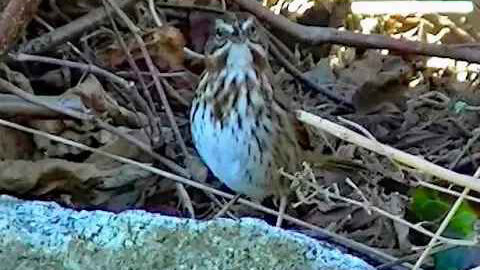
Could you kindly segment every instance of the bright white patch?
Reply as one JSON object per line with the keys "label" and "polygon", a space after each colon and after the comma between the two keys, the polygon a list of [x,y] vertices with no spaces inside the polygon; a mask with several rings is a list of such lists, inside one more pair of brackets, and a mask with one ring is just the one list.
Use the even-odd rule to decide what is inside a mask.
{"label": "bright white patch", "polygon": [[473,11],[473,5],[471,1],[356,1],[351,4],[352,13],[357,14],[379,15],[384,14],[420,14],[443,13],[469,13]]}

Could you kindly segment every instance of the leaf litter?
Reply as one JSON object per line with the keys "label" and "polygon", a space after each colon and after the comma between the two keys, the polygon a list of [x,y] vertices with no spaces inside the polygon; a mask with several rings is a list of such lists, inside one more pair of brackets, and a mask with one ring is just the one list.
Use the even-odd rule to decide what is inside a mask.
{"label": "leaf litter", "polygon": [[[348,112],[300,83],[272,57],[270,61],[274,70],[273,82],[302,109],[325,117],[340,116],[364,127],[379,141],[465,174],[472,174],[479,162],[480,141],[475,140],[479,124],[478,65],[453,60],[433,63],[438,58],[386,53],[379,50],[356,49],[337,45],[318,47],[301,46],[280,33],[279,37],[292,49],[302,73],[318,84],[333,86],[353,103],[356,112]],[[141,34],[166,86],[170,87],[169,100],[173,107],[175,118],[192,157],[185,159],[176,141],[167,119],[138,45],[130,33],[121,27],[121,34],[147,88],[138,92],[145,104],[138,104],[131,98],[133,93],[128,93],[103,78],[74,69],[38,63],[24,67],[1,65],[0,77],[39,97],[50,96],[57,105],[93,114],[147,145],[159,140],[153,150],[189,169],[193,179],[224,190],[196,156],[189,133],[188,108],[172,96],[178,95],[189,103],[193,97],[195,86],[204,68],[202,62],[184,55],[184,45],[201,54],[215,16],[207,12],[167,9],[161,14],[168,24],[157,27],[145,3],[139,3],[128,13],[138,24]],[[325,171],[305,163],[305,170],[291,175],[295,197],[290,203],[288,214],[398,256],[410,253],[412,247],[427,244],[412,236],[411,229],[369,208],[375,206],[403,219],[409,219],[411,192],[417,180],[431,181],[424,176],[391,160],[309,128],[313,136],[313,144],[317,151],[358,162],[364,168],[355,173]],[[172,182],[131,166],[119,164],[104,157],[6,128],[0,128],[0,189],[7,193],[34,199],[49,199],[77,209],[101,209],[115,211],[137,208],[180,216],[188,216]],[[304,16],[281,11],[289,18],[309,25],[338,26],[340,13],[344,15],[346,28],[368,34],[375,33],[427,42],[453,43],[477,40],[473,26],[443,15],[362,17],[345,13],[343,6],[332,1],[327,5],[315,7],[318,17],[311,11]],[[112,153],[162,167],[147,154],[124,139],[103,130],[87,122],[60,117],[46,119],[37,112],[27,117],[15,117],[0,109],[2,117]],[[99,29],[86,32],[78,41],[72,42],[83,50],[88,61],[131,80],[140,81],[129,66],[128,58],[109,23]],[[57,7],[43,7],[39,13],[46,20],[59,27],[67,18],[74,19],[96,7],[91,1],[78,0],[65,2],[59,1]],[[209,197],[195,189],[186,187],[198,217],[213,217],[220,207]],[[270,217],[235,204],[228,211],[238,216]],[[83,59],[65,47],[51,53],[55,57],[78,61]],[[194,4],[217,8],[221,6],[219,1],[167,1],[172,4]],[[41,35],[40,26],[36,25],[29,30],[29,36]],[[152,134],[152,123],[159,126],[160,134]],[[144,106],[157,113],[151,120]],[[448,187],[447,183],[436,181],[438,185]],[[49,8],[57,11],[49,14]]]}

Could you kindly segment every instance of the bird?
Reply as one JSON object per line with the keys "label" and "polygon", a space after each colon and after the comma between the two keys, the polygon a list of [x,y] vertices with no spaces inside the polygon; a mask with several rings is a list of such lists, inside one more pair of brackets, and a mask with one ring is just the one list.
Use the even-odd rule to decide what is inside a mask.
{"label": "bird", "polygon": [[[190,126],[193,143],[200,157],[216,177],[236,193],[245,195],[259,202],[272,195],[280,200],[280,212],[284,211],[289,193],[289,181],[281,175],[280,169],[286,172],[294,172],[301,169],[303,153],[310,148],[308,133],[295,117],[293,112],[285,101],[280,99],[279,91],[272,83],[272,70],[269,64],[265,41],[265,34],[256,22],[255,16],[235,17],[216,19],[213,32],[205,47],[205,69],[197,86],[190,111]],[[277,225],[282,222],[277,219]]]}

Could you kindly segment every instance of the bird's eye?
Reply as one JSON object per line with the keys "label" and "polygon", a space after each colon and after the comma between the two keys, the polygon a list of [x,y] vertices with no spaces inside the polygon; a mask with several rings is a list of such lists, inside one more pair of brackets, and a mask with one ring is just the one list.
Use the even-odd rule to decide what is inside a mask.
{"label": "bird's eye", "polygon": [[256,34],[256,27],[253,25],[249,25],[251,26],[247,27],[246,32],[247,35],[251,37],[252,36]]}
{"label": "bird's eye", "polygon": [[216,28],[216,37],[219,38],[223,38],[227,37],[230,33],[227,29],[223,28]]}

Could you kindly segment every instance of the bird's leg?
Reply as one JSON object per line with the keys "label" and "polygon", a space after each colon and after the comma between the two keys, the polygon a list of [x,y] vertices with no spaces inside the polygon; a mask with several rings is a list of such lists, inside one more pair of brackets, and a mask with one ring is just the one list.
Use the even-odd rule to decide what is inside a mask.
{"label": "bird's leg", "polygon": [[233,204],[237,202],[241,195],[239,194],[238,194],[234,196],[228,203],[223,206],[220,210],[213,218],[214,219],[218,218],[224,215]]}
{"label": "bird's leg", "polygon": [[279,214],[277,218],[276,225],[274,226],[278,227],[281,227],[283,219],[283,217],[285,213],[287,205],[288,200],[287,195],[281,195],[280,200],[279,210]]}

